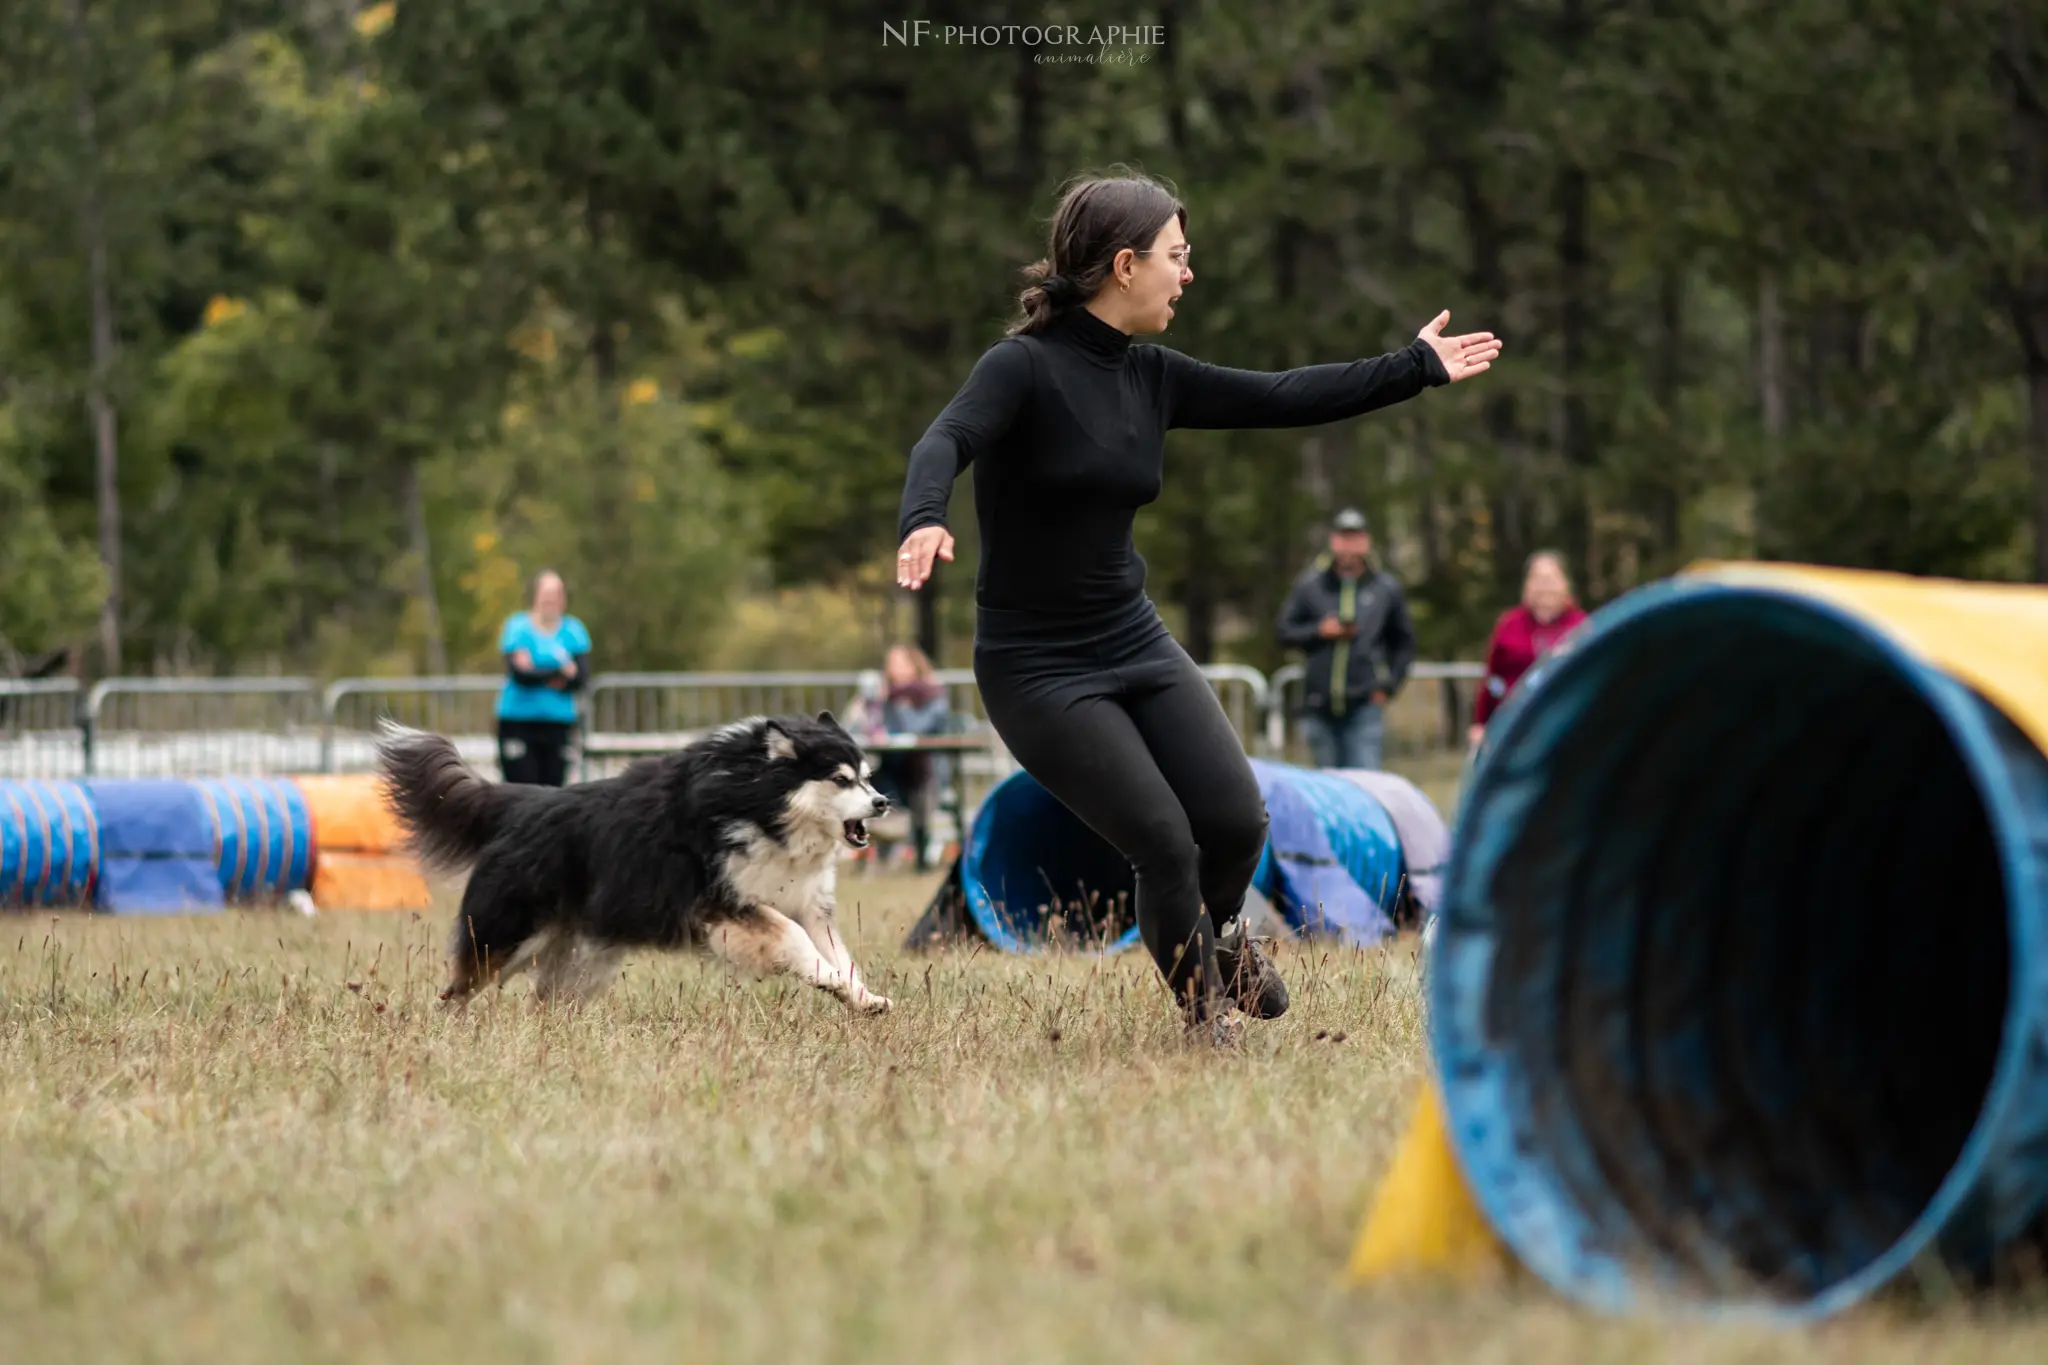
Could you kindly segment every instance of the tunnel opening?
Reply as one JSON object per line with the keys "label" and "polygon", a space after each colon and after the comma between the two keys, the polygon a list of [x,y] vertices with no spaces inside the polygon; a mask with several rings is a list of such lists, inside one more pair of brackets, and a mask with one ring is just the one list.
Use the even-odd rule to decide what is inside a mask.
{"label": "tunnel opening", "polygon": [[1601,631],[1549,668],[1480,767],[1460,819],[1432,979],[1432,1011],[1453,1130],[1482,1179],[1497,1227],[1542,1274],[1584,1298],[1615,1305],[1647,1297],[1814,1305],[1891,1271],[1935,1237],[1937,1196],[1970,1181],[1960,1164],[1995,1091],[2009,1032],[2016,793],[2048,793],[2048,763],[2003,714],[1956,682],[1917,665],[1867,628],[1815,603],[1776,594],[1729,590],[1671,595]]}

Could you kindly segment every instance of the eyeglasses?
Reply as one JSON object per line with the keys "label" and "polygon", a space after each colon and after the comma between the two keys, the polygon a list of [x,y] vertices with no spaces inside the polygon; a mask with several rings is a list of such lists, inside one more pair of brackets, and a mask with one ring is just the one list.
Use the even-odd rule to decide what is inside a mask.
{"label": "eyeglasses", "polygon": [[[1192,249],[1191,245],[1185,244],[1167,251],[1168,258],[1178,267],[1183,268],[1188,267]],[[1152,254],[1153,249],[1147,248],[1134,253],[1141,256]]]}

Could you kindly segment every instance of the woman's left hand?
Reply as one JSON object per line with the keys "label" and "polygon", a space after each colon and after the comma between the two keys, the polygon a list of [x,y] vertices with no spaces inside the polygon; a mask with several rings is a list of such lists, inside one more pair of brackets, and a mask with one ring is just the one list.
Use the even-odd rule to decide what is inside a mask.
{"label": "woman's left hand", "polygon": [[1422,329],[1417,335],[1433,348],[1443,364],[1451,383],[1485,372],[1501,350],[1501,343],[1493,334],[1484,332],[1447,337],[1441,335],[1451,316],[1446,309]]}
{"label": "woman's left hand", "polygon": [[915,591],[928,580],[933,570],[935,558],[951,562],[954,557],[954,537],[942,526],[921,526],[904,540],[898,558],[898,585]]}

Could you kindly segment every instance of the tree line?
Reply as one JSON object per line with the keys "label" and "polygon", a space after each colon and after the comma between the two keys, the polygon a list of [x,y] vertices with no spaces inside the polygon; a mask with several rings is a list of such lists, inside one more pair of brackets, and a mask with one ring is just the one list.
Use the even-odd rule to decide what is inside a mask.
{"label": "tree line", "polygon": [[[1324,513],[1346,501],[1367,509],[1432,655],[1471,654],[1535,548],[1560,548],[1592,603],[1702,556],[1756,555],[1964,576],[2048,581],[2048,14],[2014,0],[1386,1],[1169,0],[1107,17],[1164,35],[1135,59],[1049,63],[1031,46],[892,42],[872,8],[834,0],[731,7],[686,0],[23,0],[0,56],[0,674],[68,660],[89,671],[438,670],[489,666],[498,623],[542,564],[562,568],[608,667],[693,667],[756,651],[797,664],[846,663],[876,631],[913,630],[957,662],[971,632],[972,494],[955,496],[962,555],[934,596],[903,603],[889,586],[896,504],[907,450],[1006,320],[1064,178],[1122,162],[1173,181],[1188,201],[1196,278],[1167,343],[1217,363],[1268,369],[1394,349],[1439,309],[1510,344],[1487,380],[1319,431],[1175,434],[1162,499],[1139,517],[1154,595],[1196,657],[1278,663],[1269,625]],[[1103,24],[1081,4],[926,8],[930,24]]]}

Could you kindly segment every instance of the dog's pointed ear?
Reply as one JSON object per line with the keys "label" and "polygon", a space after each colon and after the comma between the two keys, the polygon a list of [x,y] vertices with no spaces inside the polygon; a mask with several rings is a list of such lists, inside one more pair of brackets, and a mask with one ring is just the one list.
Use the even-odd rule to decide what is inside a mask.
{"label": "dog's pointed ear", "polygon": [[775,721],[769,721],[765,727],[765,734],[768,754],[771,759],[788,760],[796,758],[796,747],[790,736]]}
{"label": "dog's pointed ear", "polygon": [[820,723],[839,730],[844,733],[844,728],[829,709],[819,711],[817,719]]}

